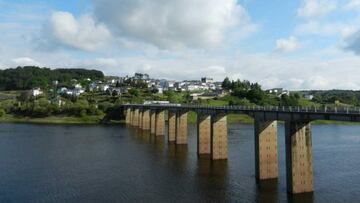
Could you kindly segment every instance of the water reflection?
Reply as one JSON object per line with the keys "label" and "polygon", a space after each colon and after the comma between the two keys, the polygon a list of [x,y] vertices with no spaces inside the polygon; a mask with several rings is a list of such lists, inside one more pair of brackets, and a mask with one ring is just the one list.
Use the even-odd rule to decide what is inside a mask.
{"label": "water reflection", "polygon": [[198,159],[197,163],[196,178],[196,188],[201,196],[201,200],[205,202],[212,201],[212,202],[217,201],[224,201],[229,198],[227,187],[228,189],[228,163],[226,160],[222,160],[212,161],[209,157],[205,157],[203,156]]}
{"label": "water reflection", "polygon": [[279,201],[278,198],[278,180],[276,179],[273,179],[269,180],[259,180],[257,181],[258,197],[258,202],[275,203]]}
{"label": "water reflection", "polygon": [[133,127],[113,126],[64,126],[1,124],[0,139],[0,202],[113,202],[278,202],[359,202],[360,192],[359,188],[360,142],[347,138],[359,136],[360,126],[313,126],[313,155],[315,187],[315,193],[296,195],[287,194],[286,187],[285,154],[283,126],[279,124],[279,178],[275,180],[256,182],[254,167],[254,135],[252,126],[244,125],[231,125],[229,133],[229,159],[225,161],[211,161],[210,156],[196,156],[196,126],[189,126],[188,145],[168,144],[166,136],[154,136],[148,131],[143,131]]}
{"label": "water reflection", "polygon": [[314,202],[314,193],[297,194],[293,195],[288,193],[288,202],[293,203],[302,203],[307,202],[305,203],[310,203]]}

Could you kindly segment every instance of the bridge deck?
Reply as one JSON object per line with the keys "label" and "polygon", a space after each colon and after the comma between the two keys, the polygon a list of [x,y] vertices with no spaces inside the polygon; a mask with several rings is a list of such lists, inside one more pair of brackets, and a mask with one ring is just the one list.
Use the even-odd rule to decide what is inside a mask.
{"label": "bridge deck", "polygon": [[231,114],[229,113],[240,114],[246,114],[254,118],[264,120],[281,120],[286,121],[288,120],[297,121],[330,120],[339,121],[345,121],[360,122],[360,108],[333,108],[325,107],[321,108],[311,107],[289,107],[281,106],[283,107],[274,106],[215,106],[193,105],[165,104],[153,104],[149,105],[135,104],[124,104],[123,107],[140,108],[144,109],[163,110],[180,110],[193,111],[199,113],[215,114],[220,113]]}

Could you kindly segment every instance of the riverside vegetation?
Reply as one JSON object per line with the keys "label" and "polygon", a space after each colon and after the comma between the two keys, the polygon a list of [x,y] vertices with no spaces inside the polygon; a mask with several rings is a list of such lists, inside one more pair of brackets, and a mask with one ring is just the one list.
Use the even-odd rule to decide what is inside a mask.
{"label": "riverside vegetation", "polygon": [[[86,124],[109,123],[120,122],[121,118],[121,109],[120,105],[126,103],[141,103],[147,100],[155,100],[168,101],[175,103],[197,104],[214,106],[237,105],[254,106],[252,105],[271,106],[301,106],[314,107],[331,106],[350,107],[359,106],[360,94],[358,91],[345,91],[341,90],[319,91],[305,91],[293,92],[288,95],[277,96],[264,91],[259,84],[240,80],[232,81],[226,77],[222,83],[223,89],[228,93],[223,96],[205,100],[193,100],[190,92],[165,91],[162,95],[150,88],[148,88],[146,83],[141,80],[129,80],[116,83],[116,87],[122,87],[127,89],[126,93],[118,94],[110,94],[100,91],[90,91],[89,86],[91,81],[98,81],[105,82],[107,79],[101,71],[80,69],[58,69],[52,70],[47,68],[31,67],[19,67],[15,69],[0,70],[0,122],[22,122],[68,124]],[[86,91],[82,94],[78,96],[71,96],[58,93],[57,90],[58,86],[70,88],[75,85],[75,81],[85,87]],[[237,122],[250,123],[254,121],[249,116],[243,115],[228,115],[229,122]],[[29,90],[33,88],[40,88],[45,92],[38,96],[33,96],[29,94]],[[312,100],[306,100],[301,96],[309,92],[315,96]],[[195,113],[190,112],[189,117],[189,121],[195,123],[196,119]],[[317,123],[330,123],[323,121],[317,121]],[[56,87],[52,82],[57,80]]]}

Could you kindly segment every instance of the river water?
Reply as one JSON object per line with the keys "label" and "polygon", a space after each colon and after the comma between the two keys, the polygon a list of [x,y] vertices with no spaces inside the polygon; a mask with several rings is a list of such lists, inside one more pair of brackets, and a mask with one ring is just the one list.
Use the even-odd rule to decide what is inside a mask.
{"label": "river water", "polygon": [[0,202],[210,202],[222,202],[226,201],[249,202],[360,202],[360,126],[332,125],[312,125],[313,144],[314,194],[289,196],[286,191],[284,133],[284,126],[280,124],[278,141],[279,151],[279,180],[256,183],[254,171],[254,141],[252,125],[230,124],[229,129],[229,157],[227,161],[212,162],[206,157],[198,158],[196,154],[196,129],[194,125],[189,125],[189,145],[179,147],[167,144],[166,137],[155,137],[124,125],[96,126],[73,126],[17,124],[0,124]]}

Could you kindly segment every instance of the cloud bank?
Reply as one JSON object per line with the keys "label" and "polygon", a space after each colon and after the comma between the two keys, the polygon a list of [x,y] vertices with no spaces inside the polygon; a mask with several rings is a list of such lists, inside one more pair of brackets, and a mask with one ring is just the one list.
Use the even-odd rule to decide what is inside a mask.
{"label": "cloud bank", "polygon": [[240,4],[235,0],[170,0],[155,0],[151,1],[135,0],[92,0],[95,10],[94,14],[100,22],[104,22],[109,27],[111,27],[114,33],[121,37],[141,41],[152,44],[162,49],[173,49],[185,47],[193,47],[197,48],[218,46],[221,43],[227,30],[239,24],[249,20],[246,12]]}

